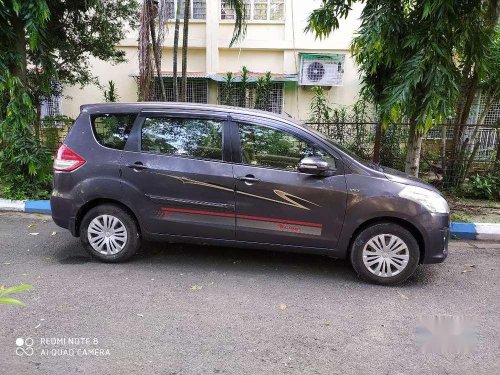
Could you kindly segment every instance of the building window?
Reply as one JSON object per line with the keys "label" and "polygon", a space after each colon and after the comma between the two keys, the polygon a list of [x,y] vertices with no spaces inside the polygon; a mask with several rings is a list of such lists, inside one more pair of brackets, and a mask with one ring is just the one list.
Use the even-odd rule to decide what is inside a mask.
{"label": "building window", "polygon": [[[193,103],[208,103],[208,83],[206,79],[192,78],[187,78],[187,101]],[[163,78],[166,94],[166,101],[174,101],[173,88],[173,78]],[[161,88],[160,83],[156,77],[153,90],[154,88],[153,94],[152,101],[162,101]],[[181,83],[179,78],[178,83],[178,89],[180,89]]]}
{"label": "building window", "polygon": [[[284,21],[285,17],[285,0],[245,0],[246,6],[247,20],[280,21]],[[233,8],[229,7],[227,1],[221,0],[221,20],[235,20],[235,13]]]}
{"label": "building window", "polygon": [[[232,83],[229,88],[225,82],[219,82],[218,87],[218,104],[220,104],[250,108],[255,108],[256,85],[251,83],[247,84],[246,88],[244,93],[241,83]],[[283,82],[273,82],[267,102],[267,108],[261,108],[270,112],[278,113],[282,113],[283,109],[284,93],[284,86]]]}
{"label": "building window", "polygon": [[[206,0],[192,0],[190,3],[190,19],[197,19],[204,20],[206,17]],[[167,13],[169,19],[175,19],[176,17],[177,0],[167,0]],[[180,18],[183,19],[184,11],[184,5],[186,1],[182,0],[181,4],[180,13]]]}
{"label": "building window", "polygon": [[59,95],[52,95],[48,97],[44,97],[41,99],[40,114],[40,118],[59,116],[63,114],[62,109],[62,97]]}

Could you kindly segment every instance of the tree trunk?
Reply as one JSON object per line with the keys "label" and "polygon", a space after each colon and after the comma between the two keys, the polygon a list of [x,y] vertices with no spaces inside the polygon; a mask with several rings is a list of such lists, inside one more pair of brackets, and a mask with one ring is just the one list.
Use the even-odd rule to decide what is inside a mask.
{"label": "tree trunk", "polygon": [[447,161],[446,154],[447,134],[447,127],[446,125],[442,125],[441,134],[441,161],[442,175],[442,179],[444,179],[447,173]]}
{"label": "tree trunk", "polygon": [[180,100],[186,103],[187,99],[187,61],[188,39],[188,34],[190,11],[190,0],[185,0],[184,9],[183,34],[182,57],[182,68],[181,91],[181,96]]}
{"label": "tree trunk", "polygon": [[407,152],[405,164],[405,172],[413,176],[418,177],[419,170],[420,156],[423,138],[423,130],[417,129],[417,123],[415,118],[410,119],[410,126],[407,147]]}
{"label": "tree trunk", "polygon": [[161,74],[161,66],[160,51],[158,51],[158,48],[156,36],[155,26],[154,7],[153,0],[147,0],[150,2],[149,9],[151,13],[150,18],[150,23],[149,27],[150,27],[151,40],[153,51],[153,55],[157,74],[157,78],[159,82],[161,90],[162,101],[166,101],[166,93],[164,83]]}
{"label": "tree trunk", "polygon": [[182,4],[182,0],[177,0],[176,17],[174,36],[173,55],[173,101],[176,102],[179,100],[178,83],[178,66],[177,62],[178,58],[179,33],[180,23],[180,8]]}
{"label": "tree trunk", "polygon": [[383,124],[381,119],[377,124],[376,126],[376,130],[374,142],[374,147],[372,161],[375,163],[379,163],[380,161],[381,142],[382,132],[382,128]]}
{"label": "tree trunk", "polygon": [[27,63],[26,40],[26,36],[23,22],[20,18],[14,15],[10,20],[13,30],[15,34],[15,43],[14,47],[16,52],[19,56],[19,64],[15,64],[10,67],[12,74],[20,79],[23,84],[26,84],[27,73]]}

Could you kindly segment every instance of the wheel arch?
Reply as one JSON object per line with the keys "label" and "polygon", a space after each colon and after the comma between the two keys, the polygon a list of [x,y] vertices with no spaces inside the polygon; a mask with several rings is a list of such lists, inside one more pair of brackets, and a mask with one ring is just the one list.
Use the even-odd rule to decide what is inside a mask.
{"label": "wheel arch", "polygon": [[95,207],[105,204],[112,204],[117,206],[121,208],[131,215],[137,225],[138,230],[141,235],[142,232],[140,222],[137,216],[132,209],[128,206],[119,201],[113,199],[107,198],[97,198],[87,202],[80,207],[75,217],[75,221],[74,228],[75,236],[79,237],[80,233],[80,227],[82,220],[88,211]]}
{"label": "wheel arch", "polygon": [[349,258],[351,251],[353,242],[360,232],[369,227],[377,224],[388,223],[392,223],[397,224],[406,229],[414,236],[419,246],[420,257],[419,262],[421,264],[425,256],[425,243],[424,238],[420,230],[414,225],[408,221],[398,217],[386,216],[381,216],[383,217],[378,217],[367,220],[359,225],[353,232],[349,240],[347,251],[347,258]]}

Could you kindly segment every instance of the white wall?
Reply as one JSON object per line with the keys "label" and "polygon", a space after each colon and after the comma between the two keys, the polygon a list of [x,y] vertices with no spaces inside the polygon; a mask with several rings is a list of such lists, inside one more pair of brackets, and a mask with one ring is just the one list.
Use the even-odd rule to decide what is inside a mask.
{"label": "white wall", "polygon": [[[324,40],[315,39],[311,33],[304,33],[308,14],[321,4],[320,0],[307,1],[286,0],[285,21],[249,21],[246,38],[235,46],[229,48],[234,25],[231,21],[220,20],[220,0],[207,0],[207,20],[194,20],[190,22],[188,62],[188,72],[203,72],[211,74],[239,71],[244,64],[250,71],[294,74],[298,72],[300,63],[299,52],[340,53],[347,53],[343,87],[334,87],[327,91],[329,99],[334,103],[353,104],[359,91],[359,79],[356,67],[349,55],[349,46],[355,31],[359,25],[359,16],[362,9],[361,5],[355,5],[348,19],[340,21],[340,28]],[[127,62],[116,66],[94,59],[92,62],[95,73],[103,85],[109,80],[114,80],[121,101],[137,101],[137,89],[135,81],[130,75],[138,71],[137,44],[137,31],[131,31],[117,48],[125,50]],[[78,87],[66,87],[64,91],[63,108],[64,114],[74,117],[78,116],[80,104],[103,101],[102,91],[96,86],[90,85],[82,89]],[[312,94],[310,88],[288,83],[285,92],[285,111],[298,118],[305,119],[309,117],[309,105]],[[172,71],[172,52],[174,24],[170,21],[163,54],[162,71]],[[214,84],[210,84],[209,101],[215,102]],[[180,54],[178,64],[180,70]]]}

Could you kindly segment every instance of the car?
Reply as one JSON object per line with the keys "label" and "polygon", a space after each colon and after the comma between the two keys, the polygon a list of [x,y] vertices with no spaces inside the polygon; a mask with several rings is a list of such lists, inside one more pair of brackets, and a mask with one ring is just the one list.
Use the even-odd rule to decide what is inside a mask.
{"label": "car", "polygon": [[388,285],[403,282],[414,273],[418,265],[443,262],[448,252],[449,226],[449,207],[442,195],[430,185],[397,171],[364,161],[324,135],[289,117],[273,113],[235,107],[182,103],[143,102],[139,103],[107,103],[83,105],[79,115],[55,157],[51,208],[54,222],[78,237],[91,255],[104,262],[126,261],[138,251],[143,240],[219,245],[309,253],[349,259],[358,276],[369,282]]}

